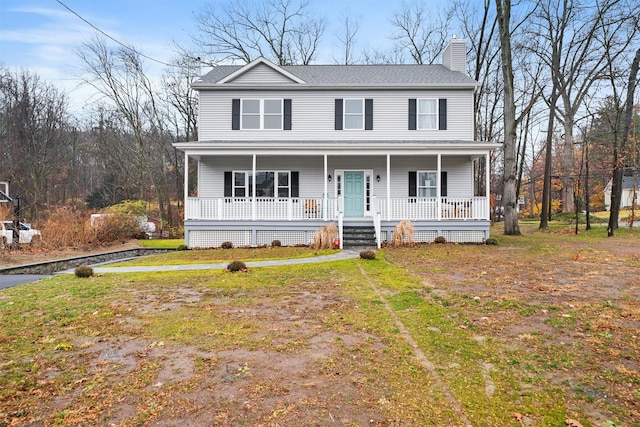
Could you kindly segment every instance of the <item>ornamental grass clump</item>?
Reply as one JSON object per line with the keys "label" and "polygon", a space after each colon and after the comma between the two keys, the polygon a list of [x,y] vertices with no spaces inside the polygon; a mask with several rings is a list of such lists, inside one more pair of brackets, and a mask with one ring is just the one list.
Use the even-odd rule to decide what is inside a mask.
{"label": "ornamental grass clump", "polygon": [[80,266],[78,266],[74,271],[75,276],[79,278],[85,278],[92,277],[94,274],[92,267],[84,265]]}
{"label": "ornamental grass clump", "polygon": [[227,271],[232,272],[240,272],[238,271],[244,272],[248,271],[248,269],[243,261],[235,260],[230,263],[229,263],[227,267]]}
{"label": "ornamental grass clump", "polygon": [[334,243],[338,236],[338,232],[337,228],[333,222],[331,222],[319,230],[315,233],[312,245],[311,245],[313,249],[331,249],[334,247]]}
{"label": "ornamental grass clump", "polygon": [[392,245],[397,247],[405,244],[408,245],[412,245],[415,231],[412,223],[408,220],[401,220],[395,227],[393,231]]}

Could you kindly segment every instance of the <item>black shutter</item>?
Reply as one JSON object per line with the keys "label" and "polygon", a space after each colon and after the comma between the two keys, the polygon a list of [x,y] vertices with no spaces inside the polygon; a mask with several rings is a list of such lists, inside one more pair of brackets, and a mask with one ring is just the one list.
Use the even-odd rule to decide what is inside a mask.
{"label": "black shutter", "polygon": [[408,122],[408,130],[416,130],[417,128],[417,100],[415,99],[409,99]]}
{"label": "black shutter", "polygon": [[292,171],[291,174],[291,197],[299,197],[299,172],[297,171]]}
{"label": "black shutter", "polygon": [[284,99],[284,118],[283,129],[286,130],[291,130],[292,128],[292,114],[291,110],[292,104],[291,99]]}
{"label": "black shutter", "polygon": [[373,99],[365,99],[365,130],[373,130]]}
{"label": "black shutter", "polygon": [[232,102],[232,130],[240,130],[240,99],[233,99]]}
{"label": "black shutter", "polygon": [[231,171],[225,171],[224,174],[224,197],[233,197],[232,190],[232,182],[233,176]]}
{"label": "black shutter", "polygon": [[417,172],[415,171],[409,171],[408,176],[408,197],[417,197]]}
{"label": "black shutter", "polygon": [[343,130],[343,99],[335,99],[335,130]]}
{"label": "black shutter", "polygon": [[447,99],[439,99],[439,130],[447,130]]}
{"label": "black shutter", "polygon": [[441,171],[441,184],[440,182],[441,190],[441,197],[447,197],[447,171]]}

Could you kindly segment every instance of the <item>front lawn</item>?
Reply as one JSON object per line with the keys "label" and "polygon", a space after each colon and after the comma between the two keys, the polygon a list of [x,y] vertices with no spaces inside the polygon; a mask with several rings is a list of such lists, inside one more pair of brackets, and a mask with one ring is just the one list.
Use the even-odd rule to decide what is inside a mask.
{"label": "front lawn", "polygon": [[[523,237],[499,236],[499,246],[455,245],[425,245],[379,251],[377,261],[351,260],[294,266],[254,268],[248,272],[202,271],[124,274],[106,274],[87,279],[63,276],[0,291],[0,425],[257,425],[530,426],[578,426],[639,426],[640,390],[640,281],[640,234],[633,232],[610,239],[593,234],[569,235],[560,230],[541,232],[527,229]],[[248,260],[248,250],[232,249],[224,258]],[[191,255],[206,251],[180,251]]]}

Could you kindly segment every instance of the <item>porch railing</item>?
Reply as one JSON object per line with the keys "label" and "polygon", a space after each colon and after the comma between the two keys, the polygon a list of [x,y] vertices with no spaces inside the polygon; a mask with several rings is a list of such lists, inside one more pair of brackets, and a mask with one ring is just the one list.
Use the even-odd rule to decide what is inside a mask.
{"label": "porch railing", "polygon": [[[184,219],[193,220],[328,220],[337,221],[340,208],[337,198],[256,198],[254,203],[254,198],[202,198],[196,197],[187,199]],[[485,220],[489,219],[489,209],[486,197],[456,198],[442,198],[439,206],[436,198],[391,198],[389,203],[387,198],[383,197],[374,198],[375,216],[379,216],[380,220]]]}
{"label": "porch railing", "polygon": [[256,198],[254,204],[254,199],[249,197],[233,198],[209,198],[193,197],[186,200],[185,219],[194,220],[323,220],[335,220],[337,216],[337,199],[333,198]]}
{"label": "porch railing", "polygon": [[489,219],[489,209],[486,197],[456,198],[441,198],[440,205],[437,198],[418,198],[414,197],[406,198],[390,198],[390,204],[387,198],[381,197],[377,199],[380,214],[383,220],[400,220],[404,219],[415,220],[484,220]]}

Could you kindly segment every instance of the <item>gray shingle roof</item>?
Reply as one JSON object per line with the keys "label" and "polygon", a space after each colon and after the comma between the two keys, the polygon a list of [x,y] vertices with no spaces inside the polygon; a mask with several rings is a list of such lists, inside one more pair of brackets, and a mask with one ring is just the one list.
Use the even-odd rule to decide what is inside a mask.
{"label": "gray shingle roof", "polygon": [[[312,65],[282,66],[281,68],[306,82],[306,86],[443,86],[451,85],[470,87],[476,85],[476,81],[461,72],[453,71],[442,65],[396,64],[398,65]],[[217,82],[243,67],[222,65],[214,68],[197,82],[193,87],[202,88],[213,86]],[[291,82],[294,87],[300,84]]]}

